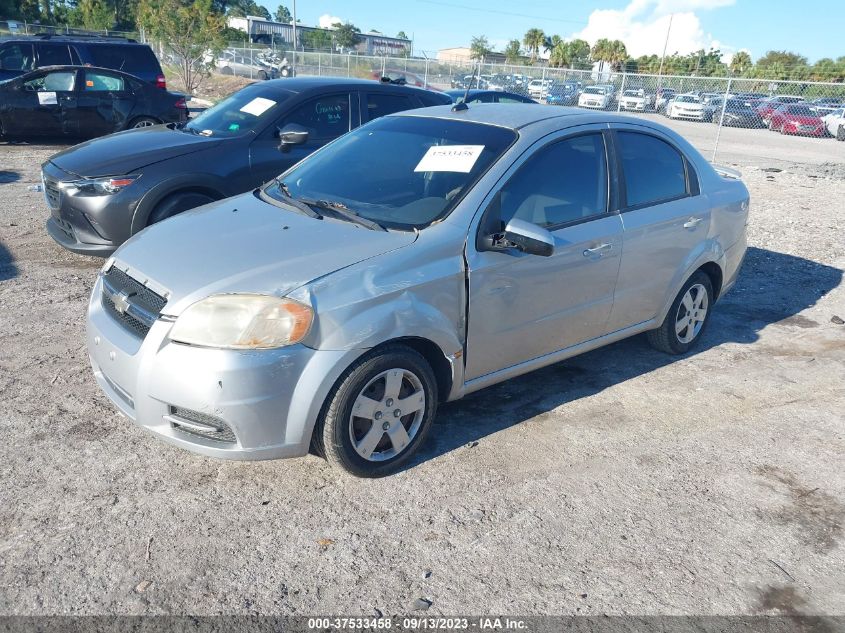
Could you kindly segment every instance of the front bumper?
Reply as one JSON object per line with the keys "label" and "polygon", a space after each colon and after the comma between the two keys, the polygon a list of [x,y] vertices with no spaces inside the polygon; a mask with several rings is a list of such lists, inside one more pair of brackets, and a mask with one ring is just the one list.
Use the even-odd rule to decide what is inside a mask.
{"label": "front bumper", "polygon": [[783,126],[783,131],[788,134],[820,137],[825,135],[825,126],[823,125],[815,126],[795,124],[786,122]]}
{"label": "front bumper", "polygon": [[[130,420],[170,443],[193,452],[217,458],[241,460],[254,460],[301,456],[308,452],[312,429],[323,398],[350,357],[350,352],[315,350],[299,345],[273,350],[240,351],[202,348],[174,343],[166,337],[173,323],[159,318],[143,338],[122,326],[102,305],[102,281],[98,277],[89,304],[87,327],[87,346],[94,375],[100,387],[116,407]],[[192,431],[190,422],[216,420],[228,432],[217,437]],[[185,410],[193,413],[186,418],[182,417]],[[179,424],[181,418],[189,425]]]}
{"label": "front bumper", "polygon": [[637,111],[645,111],[645,102],[626,102],[622,101],[624,102],[620,102],[620,110]]}

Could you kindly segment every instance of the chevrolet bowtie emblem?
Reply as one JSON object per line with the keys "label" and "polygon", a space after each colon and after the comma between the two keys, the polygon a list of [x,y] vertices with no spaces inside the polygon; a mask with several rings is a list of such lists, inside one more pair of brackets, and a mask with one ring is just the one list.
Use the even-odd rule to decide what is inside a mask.
{"label": "chevrolet bowtie emblem", "polygon": [[130,305],[128,300],[129,296],[126,292],[118,292],[117,293],[111,294],[110,298],[114,305],[116,311],[121,314],[125,313],[129,306]]}

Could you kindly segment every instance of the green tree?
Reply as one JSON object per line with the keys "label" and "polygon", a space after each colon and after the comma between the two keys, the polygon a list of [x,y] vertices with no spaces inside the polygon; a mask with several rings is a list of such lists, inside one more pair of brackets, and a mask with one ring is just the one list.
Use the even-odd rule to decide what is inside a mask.
{"label": "green tree", "polygon": [[504,50],[504,54],[507,62],[513,64],[520,60],[522,55],[521,45],[519,40],[514,39],[509,41]]}
{"label": "green tree", "polygon": [[332,50],[332,32],[326,29],[315,29],[315,30],[304,31],[302,38],[305,46],[310,49],[315,50]]}
{"label": "green tree", "polygon": [[624,43],[619,40],[609,40],[605,38],[600,38],[592,48],[591,53],[593,61],[603,61],[609,63],[611,68],[618,71],[621,67],[623,62],[629,58]]}
{"label": "green tree", "polygon": [[107,30],[113,28],[114,24],[114,17],[113,10],[108,6],[104,0],[79,0],[75,8],[70,11],[69,18],[71,25],[91,30]]}
{"label": "green tree", "polygon": [[730,64],[730,69],[733,74],[742,76],[749,70],[750,70],[753,64],[752,60],[748,52],[744,51],[739,51],[733,55]]}
{"label": "green tree", "polygon": [[491,52],[491,48],[487,39],[485,36],[476,36],[472,38],[470,46],[470,55],[471,59],[480,60],[487,56]]}
{"label": "green tree", "polygon": [[267,8],[256,3],[255,0],[232,0],[229,5],[228,15],[235,17],[257,16],[267,20],[271,20],[271,15]]}
{"label": "green tree", "polygon": [[166,42],[171,52],[178,61],[177,70],[185,91],[192,94],[210,73],[213,66],[213,61],[224,45],[221,34],[226,24],[225,16],[212,10],[212,0],[141,0],[138,9],[138,24],[143,27],[151,38]]}
{"label": "green tree", "polygon": [[550,53],[558,46],[564,43],[563,39],[558,35],[554,35],[545,37],[543,48],[546,53]]}
{"label": "green tree", "polygon": [[759,78],[781,80],[799,80],[806,79],[809,75],[809,68],[807,62],[807,58],[796,53],[785,51],[768,51],[765,55],[758,59],[752,70],[752,75]]}
{"label": "green tree", "polygon": [[566,43],[568,53],[570,69],[583,68],[588,67],[589,63],[591,49],[589,43],[585,40],[577,38]]}
{"label": "green tree", "polygon": [[335,44],[342,49],[352,49],[361,41],[359,28],[348,22],[344,23],[336,23],[332,26],[335,28],[334,35]]}
{"label": "green tree", "polygon": [[406,35],[404,31],[400,31],[397,35],[396,37],[399,39],[404,39],[408,40],[409,39],[407,35]]}
{"label": "green tree", "polygon": [[276,21],[282,23],[292,23],[292,17],[291,13],[287,7],[281,4],[277,9],[274,15]]}
{"label": "green tree", "polygon": [[531,28],[524,34],[523,42],[530,54],[530,64],[535,62],[539,54],[540,48],[544,46],[546,38],[542,29],[536,28]]}

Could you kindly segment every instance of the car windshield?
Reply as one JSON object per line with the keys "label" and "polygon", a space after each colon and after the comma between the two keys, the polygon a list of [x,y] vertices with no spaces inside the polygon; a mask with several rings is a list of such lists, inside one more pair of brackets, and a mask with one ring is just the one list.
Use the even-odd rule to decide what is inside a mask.
{"label": "car windshield", "polygon": [[788,114],[799,116],[815,116],[815,112],[812,111],[810,107],[806,106],[790,106],[787,110]]}
{"label": "car windshield", "polygon": [[624,92],[624,96],[637,97],[643,96],[642,95],[639,91],[635,90],[625,90]]}
{"label": "car windshield", "polygon": [[689,95],[683,95],[675,98],[675,102],[692,103],[697,103],[700,101],[697,97]]}
{"label": "car windshield", "polygon": [[264,127],[265,123],[277,116],[279,104],[287,97],[286,93],[271,93],[265,89],[248,87],[234,94],[212,107],[206,110],[186,124],[183,129],[200,135],[219,137],[231,137]]}
{"label": "car windshield", "polygon": [[421,117],[390,116],[381,118],[343,136],[325,149],[314,154],[264,187],[264,194],[283,203],[290,198],[340,205],[358,215],[387,227],[408,230],[422,228],[447,215],[489,166],[517,139],[514,131],[500,127],[468,122]]}
{"label": "car windshield", "polygon": [[605,89],[600,87],[590,86],[592,87],[586,87],[583,91],[584,93],[591,94],[597,94],[601,95],[605,94]]}

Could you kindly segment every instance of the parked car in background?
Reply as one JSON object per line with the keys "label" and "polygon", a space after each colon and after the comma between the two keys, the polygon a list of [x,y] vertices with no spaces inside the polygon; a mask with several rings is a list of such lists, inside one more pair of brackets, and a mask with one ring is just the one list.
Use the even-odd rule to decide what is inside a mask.
{"label": "parked car in background", "polygon": [[257,82],[238,91],[182,126],[161,126],[115,134],[61,151],[41,166],[46,198],[51,214],[46,226],[49,233],[63,247],[78,253],[105,256],[142,228],[189,209],[252,189],[269,180],[314,151],[358,125],[396,111],[452,102],[446,95],[420,89],[362,80],[312,77]]}
{"label": "parked car in background", "polygon": [[41,136],[96,137],[127,129],[147,127],[164,123],[184,123],[189,116],[184,95],[168,92],[129,74],[109,69],[74,66],[60,66],[43,68],[0,83],[0,137],[24,139]]}
{"label": "parked car in background", "polygon": [[773,112],[782,105],[789,104],[801,103],[805,101],[803,97],[797,96],[783,95],[781,96],[769,97],[760,102],[756,107],[757,111],[766,123],[767,125]]}
{"label": "parked car in background", "polygon": [[845,108],[840,108],[829,113],[821,117],[828,135],[832,136],[840,141],[845,141]]}
{"label": "parked car in background", "polygon": [[579,96],[578,101],[578,107],[598,109],[608,109],[612,107],[614,103],[615,93],[615,87],[611,85],[599,84],[585,87]]}
{"label": "parked car in background", "polygon": [[685,354],[701,341],[715,305],[735,283],[745,254],[749,193],[735,172],[716,169],[680,135],[652,121],[539,107],[490,105],[453,113],[451,106],[383,117],[314,154],[263,187],[156,225],[124,244],[105,265],[95,281],[88,308],[86,341],[95,381],[127,419],[175,446],[212,457],[248,460],[303,456],[312,448],[334,465],[358,476],[377,477],[396,472],[418,452],[429,433],[448,432],[447,425],[434,425],[438,404],[645,331],[652,346],[668,354]]}
{"label": "parked car in background", "polygon": [[644,112],[654,107],[654,96],[641,89],[625,89],[618,101],[620,110],[640,111]]}
{"label": "parked car in background", "polygon": [[687,94],[676,95],[668,104],[665,111],[666,116],[673,119],[709,120],[707,111],[697,95],[687,93]]}
{"label": "parked car in background", "polygon": [[792,134],[814,136],[825,136],[826,132],[825,125],[812,108],[806,103],[784,104],[771,113],[768,124],[769,130],[778,131],[784,134]]}
{"label": "parked car in background", "polygon": [[[724,92],[717,93],[711,92],[702,92],[697,94],[702,105],[707,106],[711,104],[715,100],[722,100],[725,96]],[[728,97],[732,97],[734,95],[729,94]]]}
{"label": "parked car in background", "polygon": [[663,87],[658,87],[655,97],[655,110],[659,112],[664,112],[669,101],[677,94],[674,89]]}
{"label": "parked car in background", "polygon": [[[469,90],[466,100],[467,104],[478,103],[538,103],[528,97],[518,94],[501,91],[489,90]],[[452,100],[455,103],[463,102],[467,91],[465,90],[450,90],[445,92]]]}
{"label": "parked car in background", "polygon": [[160,88],[166,89],[166,82],[160,63],[150,47],[130,39],[109,37],[66,35],[39,35],[31,37],[6,38],[0,41],[0,80],[13,78],[42,67],[80,65],[117,70],[128,73]]}
{"label": "parked car in background", "polygon": [[552,79],[531,79],[528,84],[527,88],[529,96],[538,99],[543,98],[548,88],[552,84]]}
{"label": "parked car in background", "polygon": [[[737,98],[729,98],[725,102],[723,98],[712,99],[708,105],[704,107],[705,111],[705,119],[717,124],[721,123],[726,126],[749,128],[762,128],[767,126],[755,109],[744,100]],[[724,116],[722,113],[724,101]]]}
{"label": "parked car in background", "polygon": [[266,63],[261,63],[256,59],[250,55],[245,54],[239,51],[231,50],[223,50],[217,58],[215,64],[219,73],[223,75],[237,76],[263,80],[275,79],[279,77],[278,69]]}
{"label": "parked car in background", "polygon": [[577,105],[579,93],[579,87],[577,82],[566,82],[554,81],[549,86],[545,98],[546,104],[550,105],[573,106]]}
{"label": "parked car in background", "polygon": [[819,116],[824,116],[832,112],[845,107],[845,97],[824,97],[815,99],[810,102],[810,105]]}

